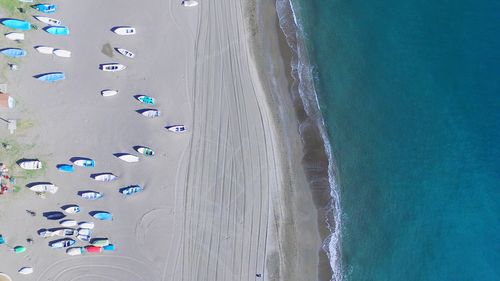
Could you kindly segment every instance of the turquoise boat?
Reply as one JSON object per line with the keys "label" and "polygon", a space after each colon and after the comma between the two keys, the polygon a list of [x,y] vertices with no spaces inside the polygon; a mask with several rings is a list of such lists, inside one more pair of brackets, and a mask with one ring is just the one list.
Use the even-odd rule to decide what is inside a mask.
{"label": "turquoise boat", "polygon": [[27,52],[25,50],[17,48],[8,48],[0,50],[0,52],[6,56],[13,58],[23,57],[26,56]]}
{"label": "turquoise boat", "polygon": [[111,221],[112,219],[112,214],[107,212],[101,211],[91,214],[96,219],[106,221]]}
{"label": "turquoise boat", "polygon": [[31,29],[31,25],[29,22],[21,20],[15,19],[6,19],[1,22],[4,26],[5,26],[9,28],[23,30],[29,30]]}
{"label": "turquoise boat", "polygon": [[35,4],[37,5],[33,5],[32,7],[37,10],[44,13],[54,13],[56,10],[56,5],[52,4]]}
{"label": "turquoise boat", "polygon": [[64,36],[69,35],[69,30],[67,27],[63,26],[51,26],[46,28],[45,27],[45,31],[50,34],[57,35],[62,35]]}
{"label": "turquoise boat", "polygon": [[149,104],[154,105],[155,103],[155,99],[152,97],[145,95],[141,95],[137,97],[137,101],[138,100],[143,103],[145,104]]}
{"label": "turquoise boat", "polygon": [[49,82],[54,82],[66,79],[64,73],[60,72],[52,72],[54,73],[49,73],[36,77],[39,80]]}
{"label": "turquoise boat", "polygon": [[74,169],[73,165],[67,164],[59,164],[61,165],[57,165],[57,169],[61,171],[70,173],[74,171]]}

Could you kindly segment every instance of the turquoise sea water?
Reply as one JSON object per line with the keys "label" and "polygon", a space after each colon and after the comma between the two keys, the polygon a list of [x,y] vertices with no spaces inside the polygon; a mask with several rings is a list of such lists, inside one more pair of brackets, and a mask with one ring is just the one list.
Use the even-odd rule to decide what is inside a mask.
{"label": "turquoise sea water", "polygon": [[500,1],[493,0],[473,1],[458,0],[454,1],[382,0],[378,1],[344,0],[294,0],[296,13],[304,30],[310,59],[314,69],[316,89],[332,146],[336,165],[336,179],[339,185],[342,211],[341,267],[345,280],[401,281],[422,280],[500,280]]}

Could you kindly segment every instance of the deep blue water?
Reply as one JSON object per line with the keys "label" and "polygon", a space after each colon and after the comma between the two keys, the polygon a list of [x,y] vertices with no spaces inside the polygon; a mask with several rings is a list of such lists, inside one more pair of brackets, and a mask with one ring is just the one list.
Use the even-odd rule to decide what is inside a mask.
{"label": "deep blue water", "polygon": [[293,0],[304,28],[310,59],[315,68],[316,88],[332,145],[340,191],[343,217],[341,251],[345,280],[403,281],[424,280],[500,280],[500,0],[467,1],[366,0]]}

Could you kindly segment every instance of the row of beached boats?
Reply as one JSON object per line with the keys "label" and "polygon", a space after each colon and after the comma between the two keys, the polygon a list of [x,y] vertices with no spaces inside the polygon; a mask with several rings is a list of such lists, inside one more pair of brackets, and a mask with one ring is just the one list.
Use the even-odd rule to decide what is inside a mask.
{"label": "row of beached boats", "polygon": [[[34,48],[38,53],[45,54],[54,55],[58,57],[63,57],[67,58],[71,57],[71,52],[67,50],[59,49],[51,47],[45,46],[35,46]],[[17,48],[5,48],[0,50],[0,54],[1,53],[6,56],[12,58],[16,58],[23,57],[27,55],[27,51],[23,49]]]}

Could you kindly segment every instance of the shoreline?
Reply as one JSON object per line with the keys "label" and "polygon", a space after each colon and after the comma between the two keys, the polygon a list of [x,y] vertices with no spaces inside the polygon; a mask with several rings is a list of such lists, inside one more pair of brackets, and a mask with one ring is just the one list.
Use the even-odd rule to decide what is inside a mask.
{"label": "shoreline", "polygon": [[[281,129],[280,139],[287,149],[282,154],[287,155],[289,159],[284,159],[286,175],[290,178],[289,186],[290,190],[280,190],[285,202],[294,206],[287,210],[277,231],[283,234],[282,238],[290,240],[290,245],[282,247],[284,259],[289,259],[307,273],[304,277],[310,276],[312,272],[303,267],[311,267],[311,260],[301,259],[299,251],[311,251],[318,244],[316,257],[312,257],[310,252],[306,254],[316,265],[317,280],[331,280],[332,276],[330,261],[322,247],[325,240],[331,234],[326,221],[329,212],[330,194],[330,185],[328,181],[328,159],[323,148],[325,145],[318,128],[311,124],[311,120],[305,110],[303,102],[298,92],[298,85],[292,74],[292,62],[297,59],[284,34],[280,23],[277,18],[277,10],[274,3],[263,3],[257,0],[256,10],[257,26],[258,31],[255,36],[258,42],[253,46],[257,62],[261,68],[261,80],[267,82],[267,92],[271,95],[269,102],[276,110],[275,115],[276,121]],[[297,277],[300,273],[296,272],[288,276],[283,280],[303,280]],[[293,264],[288,264],[277,272],[294,271]],[[305,219],[315,217],[313,225],[303,222]],[[308,210],[297,210],[304,206],[313,207]],[[288,224],[289,220],[294,221],[292,228]],[[300,193],[305,195],[306,199],[295,194]],[[263,50],[267,54],[258,54],[259,50]],[[303,125],[309,122],[309,126],[305,130]],[[318,162],[322,163],[322,168],[318,167]],[[277,81],[271,81],[268,77],[271,77]]]}

